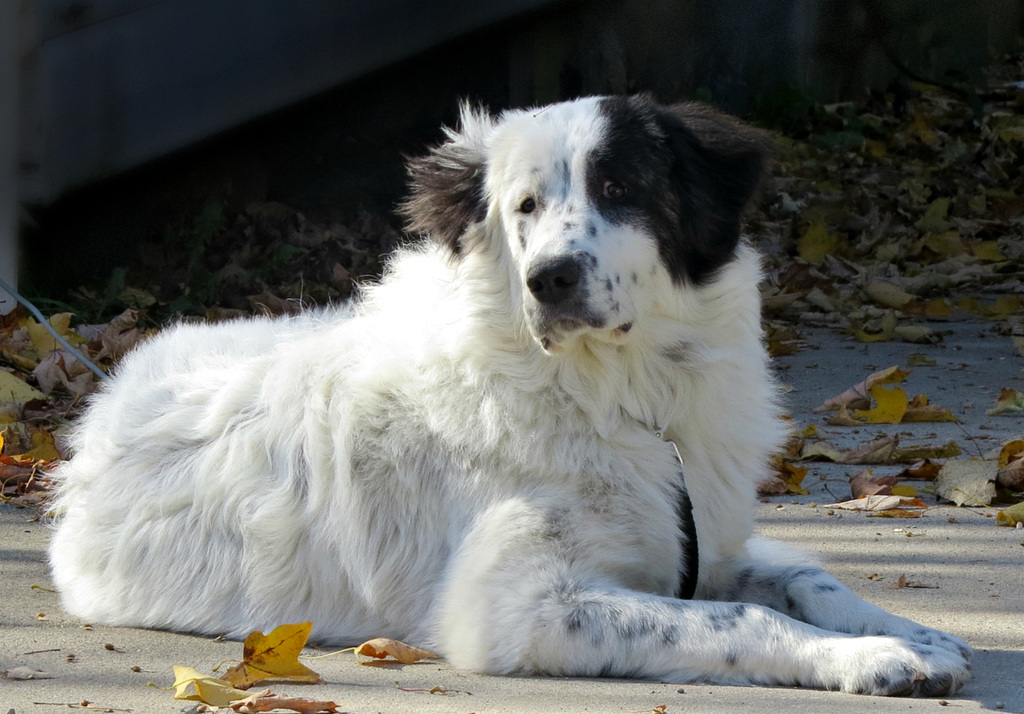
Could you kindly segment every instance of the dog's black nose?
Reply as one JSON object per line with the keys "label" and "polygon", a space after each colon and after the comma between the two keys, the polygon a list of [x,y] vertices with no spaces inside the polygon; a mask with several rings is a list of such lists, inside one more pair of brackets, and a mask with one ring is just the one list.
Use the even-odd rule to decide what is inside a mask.
{"label": "dog's black nose", "polygon": [[526,283],[529,290],[538,301],[545,304],[553,305],[563,302],[573,295],[580,281],[582,270],[579,261],[574,257],[563,257],[549,260],[533,267],[528,273]]}

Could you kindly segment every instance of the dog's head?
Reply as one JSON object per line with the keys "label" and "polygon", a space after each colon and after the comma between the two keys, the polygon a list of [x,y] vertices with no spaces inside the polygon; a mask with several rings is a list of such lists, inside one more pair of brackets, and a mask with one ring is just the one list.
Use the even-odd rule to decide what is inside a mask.
{"label": "dog's head", "polygon": [[539,109],[509,111],[496,118],[465,107],[459,131],[448,130],[448,140],[427,156],[409,162],[413,193],[403,208],[411,230],[424,233],[447,247],[456,258],[480,247],[468,238],[474,223],[498,224],[522,283],[523,307],[531,333],[546,350],[553,351],[568,337],[584,333],[606,341],[622,341],[650,308],[659,290],[705,284],[733,257],[740,237],[740,214],[761,178],[767,141],[764,134],[697,103],[662,106],[645,97],[597,97],[562,103]]}

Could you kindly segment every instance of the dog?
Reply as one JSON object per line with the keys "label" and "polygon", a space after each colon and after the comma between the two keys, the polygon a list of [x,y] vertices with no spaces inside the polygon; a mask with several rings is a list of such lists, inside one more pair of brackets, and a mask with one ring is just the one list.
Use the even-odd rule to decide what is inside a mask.
{"label": "dog", "polygon": [[312,621],[314,641],[344,645],[383,635],[435,649],[457,667],[499,674],[623,677],[736,684],[795,685],[878,695],[950,695],[968,680],[970,649],[964,641],[872,607],[825,572],[752,535],[757,486],[787,434],[760,327],[759,257],[741,234],[741,213],[762,178],[768,141],[763,133],[700,104],[661,105],[644,96],[588,98],[496,115],[467,105],[440,145],[409,163],[411,191],[402,209],[411,231],[426,238],[395,253],[383,278],[349,306],[286,319],[169,328],[127,357],[73,431],[73,458],[58,470],[50,563],[66,611],[90,622],[242,637],[287,622]]}

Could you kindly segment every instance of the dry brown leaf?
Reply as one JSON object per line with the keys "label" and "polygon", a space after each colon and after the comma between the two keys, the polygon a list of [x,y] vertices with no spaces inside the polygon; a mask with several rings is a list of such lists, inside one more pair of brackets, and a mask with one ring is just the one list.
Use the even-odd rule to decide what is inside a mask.
{"label": "dry brown leaf", "polygon": [[906,575],[901,575],[896,582],[888,587],[888,589],[920,588],[929,589],[936,589],[940,586],[925,583],[920,581],[912,581],[907,578]]}
{"label": "dry brown leaf", "polygon": [[900,480],[917,479],[933,481],[938,474],[941,468],[941,464],[937,464],[927,459],[923,459],[900,472],[896,477]]}
{"label": "dry brown leaf", "polygon": [[959,421],[952,413],[949,409],[939,407],[938,405],[929,404],[927,394],[921,394],[913,398],[910,402],[901,423],[922,422],[955,422]]}
{"label": "dry brown leaf", "polygon": [[301,714],[337,714],[339,704],[332,701],[321,701],[304,698],[289,697],[273,694],[270,689],[266,689],[231,702],[225,707],[201,705],[196,710],[200,712],[215,712],[232,711],[241,714],[255,714],[279,710],[288,710]]}
{"label": "dry brown leaf", "polygon": [[997,460],[998,470],[996,477],[996,484],[1000,487],[1012,491],[1024,491],[1024,440],[1016,439],[1003,444]]}
{"label": "dry brown leaf", "polygon": [[892,495],[892,487],[896,485],[898,480],[895,476],[873,477],[872,472],[868,469],[849,476],[849,480],[852,498],[857,499],[864,497],[878,495]]}
{"label": "dry brown leaf", "polygon": [[[377,660],[386,660],[390,659],[401,664],[412,664],[422,659],[437,658],[437,655],[396,640],[389,638],[375,638],[364,643],[354,650],[356,654],[373,658]],[[361,665],[369,663],[360,661]]]}
{"label": "dry brown leaf", "polygon": [[837,414],[831,416],[826,419],[826,423],[833,426],[852,426],[856,427],[863,426],[864,422],[855,418],[850,414],[846,405],[841,405]]}

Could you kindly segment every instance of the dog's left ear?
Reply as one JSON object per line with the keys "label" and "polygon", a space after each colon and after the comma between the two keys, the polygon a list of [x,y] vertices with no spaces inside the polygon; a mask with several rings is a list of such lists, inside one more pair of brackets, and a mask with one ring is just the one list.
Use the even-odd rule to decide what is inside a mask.
{"label": "dog's left ear", "polygon": [[410,159],[407,167],[410,180],[410,195],[399,207],[400,214],[405,218],[407,231],[425,235],[430,239],[446,247],[455,255],[461,254],[463,247],[461,239],[469,226],[484,219],[486,212],[486,203],[484,187],[487,137],[493,127],[493,120],[487,112],[464,104],[461,108],[459,129],[444,128],[447,140],[425,156]]}
{"label": "dog's left ear", "polygon": [[741,219],[744,208],[761,182],[770,145],[770,135],[705,105],[693,103],[683,103],[661,108],[657,116],[674,156],[673,175],[682,204],[682,228],[688,234],[689,254],[685,259],[685,272],[696,281],[731,258],[739,240]]}

